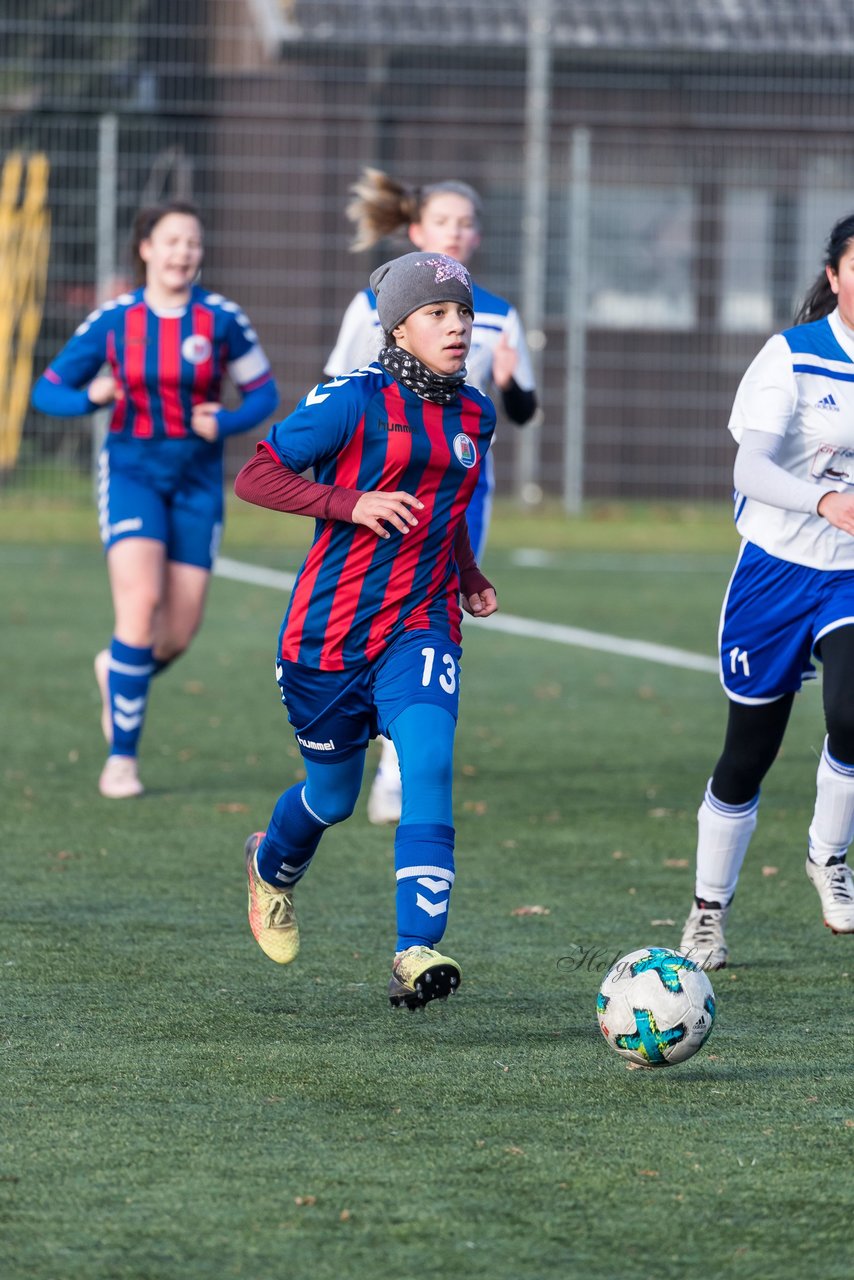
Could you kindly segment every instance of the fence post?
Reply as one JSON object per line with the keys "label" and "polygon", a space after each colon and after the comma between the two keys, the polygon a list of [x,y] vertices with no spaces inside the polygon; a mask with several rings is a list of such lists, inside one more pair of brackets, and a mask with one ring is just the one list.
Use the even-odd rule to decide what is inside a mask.
{"label": "fence post", "polygon": [[[531,0],[529,8],[526,85],[524,192],[522,243],[521,313],[526,332],[536,381],[542,398],[547,233],[548,229],[549,159],[549,136],[551,101],[551,22],[552,0]],[[542,493],[539,483],[540,431],[530,427],[516,434],[515,469],[515,489],[517,498],[528,505],[541,501]]]}
{"label": "fence post", "polygon": [[578,126],[573,129],[571,138],[567,238],[568,249],[567,258],[565,362],[564,475],[563,492],[565,509],[572,514],[580,513],[583,502],[586,369],[586,338],[588,303],[588,274],[590,227],[590,186],[591,136],[588,127]]}
{"label": "fence post", "polygon": [[[98,127],[97,186],[95,260],[95,298],[97,306],[107,300],[115,284],[117,263],[116,234],[118,148],[118,117],[110,112],[100,117]],[[98,459],[106,434],[110,417],[110,409],[103,409],[93,415],[91,453],[92,480],[97,501],[98,473]]]}

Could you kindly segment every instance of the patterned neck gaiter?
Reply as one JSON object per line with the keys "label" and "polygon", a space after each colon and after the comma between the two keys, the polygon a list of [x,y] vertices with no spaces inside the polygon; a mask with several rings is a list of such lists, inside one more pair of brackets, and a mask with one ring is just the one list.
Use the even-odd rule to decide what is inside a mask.
{"label": "patterned neck gaiter", "polygon": [[382,349],[378,358],[380,363],[393,377],[422,398],[440,405],[453,403],[466,379],[465,367],[457,374],[445,375],[437,374],[413,355],[399,347],[393,346]]}

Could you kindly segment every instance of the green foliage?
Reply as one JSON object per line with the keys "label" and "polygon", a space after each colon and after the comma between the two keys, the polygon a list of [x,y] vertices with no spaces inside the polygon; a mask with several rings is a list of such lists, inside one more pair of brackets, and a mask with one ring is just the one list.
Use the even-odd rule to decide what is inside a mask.
{"label": "green foliage", "polygon": [[[384,991],[393,939],[392,831],[369,827],[363,810],[329,834],[299,896],[304,949],[294,966],[278,970],[258,950],[246,926],[241,844],[265,822],[277,793],[302,772],[272,676],[272,652],[284,599],[274,591],[216,579],[205,625],[192,651],[154,686],[141,763],[147,796],[129,803],[100,800],[94,787],[104,753],[91,659],[110,631],[109,601],[100,556],[88,533],[52,547],[21,539],[1,553],[12,613],[5,630],[1,939],[3,1092],[0,1098],[0,1255],[4,1280],[340,1279],[612,1280],[616,1277],[840,1277],[850,1275],[850,1030],[851,939],[829,936],[802,867],[822,724],[817,690],[799,698],[783,754],[763,790],[763,811],[731,921],[732,968],[713,977],[720,1012],[709,1044],[687,1065],[654,1073],[627,1071],[596,1029],[595,991],[610,960],[645,943],[674,945],[690,901],[695,810],[721,741],[725,706],[715,677],[491,632],[488,623],[468,625],[457,763],[458,876],[445,945],[464,967],[460,996],[419,1016],[388,1010]],[[538,546],[536,522],[499,520],[488,563],[505,610],[711,653],[730,551],[687,547],[681,560],[665,536],[667,520],[627,513],[608,522],[607,549],[598,551],[591,520],[567,524],[567,548],[541,569],[518,567],[513,548]],[[253,547],[246,528],[225,548],[228,555],[291,569],[300,559],[271,516]]]}

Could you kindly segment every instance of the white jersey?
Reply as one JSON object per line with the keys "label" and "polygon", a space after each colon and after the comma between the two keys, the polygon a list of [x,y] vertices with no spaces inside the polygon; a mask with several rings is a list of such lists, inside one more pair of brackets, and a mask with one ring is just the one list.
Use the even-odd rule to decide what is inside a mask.
{"label": "white jersey", "polygon": [[[771,337],[746,371],[735,398],[728,429],[738,443],[747,430],[771,433],[783,438],[775,462],[801,481],[842,492],[854,485],[854,336],[846,330],[836,310],[824,319],[789,329]],[[854,569],[854,538],[815,513],[798,512],[769,505],[735,491],[735,522],[742,536],[776,558],[824,570]]]}
{"label": "white jersey", "polygon": [[[517,362],[513,377],[520,390],[533,391],[535,386],[531,361],[518,313],[507,301],[473,283],[474,318],[471,347],[466,364],[466,381],[485,394],[489,394],[495,348],[503,333],[511,348],[517,352]],[[354,297],[345,312],[335,346],[328,359],[324,371],[331,377],[340,376],[374,361],[383,345],[383,334],[376,309],[376,297],[370,289],[364,289]]]}

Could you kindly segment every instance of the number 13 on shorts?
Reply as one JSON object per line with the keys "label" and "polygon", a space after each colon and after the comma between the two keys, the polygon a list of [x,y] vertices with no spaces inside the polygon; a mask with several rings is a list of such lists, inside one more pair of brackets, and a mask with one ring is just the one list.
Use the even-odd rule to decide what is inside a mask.
{"label": "number 13 on shorts", "polygon": [[433,647],[423,647],[421,653],[424,662],[421,679],[422,687],[426,688],[430,687],[435,671],[438,676],[438,685],[449,695],[453,695],[457,687],[457,664],[455,658],[447,653],[443,654],[440,660],[440,665],[436,668],[436,656],[437,650]]}

